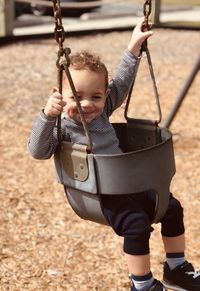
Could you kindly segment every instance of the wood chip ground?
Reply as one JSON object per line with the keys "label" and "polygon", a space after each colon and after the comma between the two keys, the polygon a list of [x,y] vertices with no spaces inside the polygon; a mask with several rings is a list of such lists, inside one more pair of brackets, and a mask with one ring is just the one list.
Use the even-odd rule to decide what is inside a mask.
{"label": "wood chip ground", "polygon": [[[123,258],[122,243],[122,238],[116,236],[110,228],[82,220],[74,214],[66,200],[62,186],[56,183],[53,160],[43,161],[34,160],[28,153],[27,144],[31,129],[40,109],[44,107],[52,86],[56,85],[56,69],[55,65],[57,49],[54,39],[46,40],[31,40],[0,47],[0,109],[1,115],[0,126],[1,130],[0,143],[1,178],[0,187],[0,291],[8,290],[23,291],[33,290],[102,291],[129,290],[128,270]],[[170,128],[173,132],[177,173],[173,180],[171,187],[172,192],[180,199],[185,210],[186,239],[187,245],[186,252],[188,260],[192,261],[195,267],[200,267],[200,225],[200,202],[199,198],[200,190],[200,132],[199,119],[200,111],[199,78],[198,74]],[[149,42],[157,83],[159,89],[164,121],[172,108],[181,89],[196,61],[199,52],[200,32],[190,31],[163,30],[155,30],[154,36]],[[115,72],[121,56],[131,35],[131,31],[92,35],[66,39],[66,45],[70,46],[73,52],[82,49],[88,49],[100,55],[107,65],[112,77]],[[129,114],[133,116],[156,118],[157,115],[145,57],[141,65],[135,85],[133,103]],[[165,258],[160,235],[160,226],[156,225],[151,240],[152,268],[155,276],[160,279],[162,275],[162,263]],[[112,120],[118,121],[123,119],[123,106],[113,115]]]}

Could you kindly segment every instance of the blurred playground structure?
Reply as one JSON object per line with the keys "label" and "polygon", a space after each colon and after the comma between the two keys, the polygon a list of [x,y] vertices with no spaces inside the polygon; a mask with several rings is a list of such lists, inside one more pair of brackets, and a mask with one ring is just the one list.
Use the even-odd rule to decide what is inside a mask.
{"label": "blurred playground structure", "polygon": [[[70,17],[70,10],[69,11],[69,15],[64,20],[64,25],[67,25],[67,29],[69,32],[82,31],[82,32],[91,30],[126,29],[133,26],[137,19],[137,18],[142,16],[141,9],[142,0],[130,1],[132,0],[121,1],[105,0],[82,2],[73,0],[62,4],[61,7],[66,9],[81,9],[84,7],[92,7],[98,6],[98,8],[94,9],[90,12],[83,13],[80,17]],[[16,18],[15,3],[25,5],[32,3],[45,5],[47,8],[51,8],[52,4],[51,1],[33,0],[0,0],[0,37],[13,37],[21,35],[29,35],[46,34],[52,32],[52,19],[48,16],[22,15]],[[170,26],[199,29],[200,25],[200,8],[199,1],[194,0],[189,2],[176,0],[177,1],[165,0],[156,0],[152,2],[154,3],[152,19],[155,25],[161,27],[168,27]]]}
{"label": "blurred playground structure", "polygon": [[[142,16],[141,5],[145,2],[141,0],[124,0],[112,1],[114,0],[80,1],[72,0],[70,1],[61,1],[62,12],[66,12],[69,8],[68,17],[63,17],[63,24],[66,29],[67,33],[73,35],[77,33],[82,34],[93,32],[103,32],[111,30],[126,30],[132,28],[137,21]],[[29,5],[44,5],[47,9],[52,9],[52,1],[32,0],[0,0],[0,42],[4,43],[8,40],[12,40],[49,36],[53,35],[54,28],[51,14],[42,16],[38,16],[29,14],[16,15],[16,4]],[[197,0],[185,1],[175,0],[155,0],[153,3],[152,15],[151,17],[155,27],[166,28],[200,30],[200,2]],[[170,126],[181,105],[199,70],[200,62],[200,58],[198,57],[191,72],[185,82],[170,113],[165,122],[166,127]],[[72,11],[84,11],[85,8],[92,10],[88,12],[80,13],[79,17],[75,17]]]}

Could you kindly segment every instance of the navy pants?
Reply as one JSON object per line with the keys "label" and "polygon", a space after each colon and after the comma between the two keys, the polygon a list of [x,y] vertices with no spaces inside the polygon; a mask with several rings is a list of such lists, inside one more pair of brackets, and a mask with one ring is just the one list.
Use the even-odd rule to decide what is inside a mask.
{"label": "navy pants", "polygon": [[[108,222],[118,236],[124,236],[124,252],[133,255],[142,255],[149,254],[149,241],[152,229],[151,222],[153,218],[155,206],[155,195],[151,192],[142,193],[127,195],[102,195],[102,201],[104,214]],[[161,220],[161,234],[168,237],[174,237],[183,234],[185,230],[183,220],[183,209],[179,201],[170,194],[170,199],[168,208],[164,216]]]}

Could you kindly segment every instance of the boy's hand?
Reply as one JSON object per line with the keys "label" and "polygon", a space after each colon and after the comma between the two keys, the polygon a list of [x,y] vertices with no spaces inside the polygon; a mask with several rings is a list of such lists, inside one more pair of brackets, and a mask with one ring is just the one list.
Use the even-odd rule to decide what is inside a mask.
{"label": "boy's hand", "polygon": [[52,95],[50,96],[44,109],[44,112],[46,116],[51,117],[57,117],[61,112],[62,114],[63,108],[66,104],[65,100],[64,102],[62,97],[63,96],[59,93],[57,88],[55,87],[53,87],[52,91]]}
{"label": "boy's hand", "polygon": [[133,31],[131,39],[128,45],[128,50],[133,54],[137,56],[139,56],[141,47],[143,42],[149,37],[152,36],[153,32],[151,31],[147,31],[143,32],[142,29],[143,24],[144,20],[140,20],[142,21],[139,21]]}

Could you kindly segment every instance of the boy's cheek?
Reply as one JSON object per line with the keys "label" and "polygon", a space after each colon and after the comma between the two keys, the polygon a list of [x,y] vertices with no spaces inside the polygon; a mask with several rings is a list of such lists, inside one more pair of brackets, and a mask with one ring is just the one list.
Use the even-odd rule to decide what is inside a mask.
{"label": "boy's cheek", "polygon": [[73,116],[78,113],[76,105],[71,105],[67,104],[63,109],[65,113],[66,112],[68,116]]}

